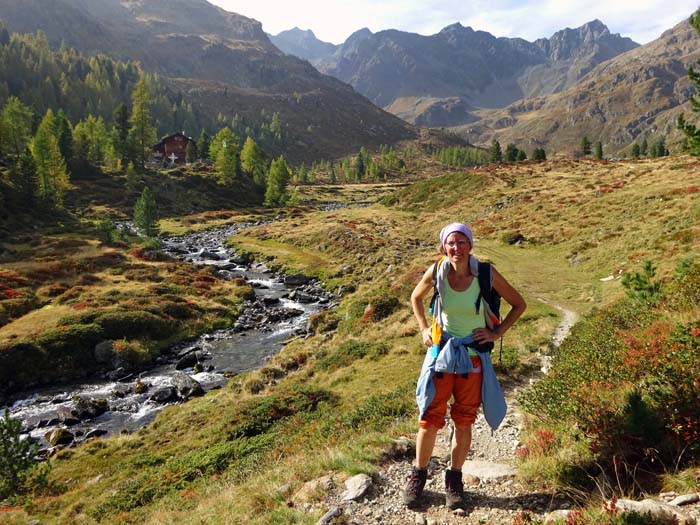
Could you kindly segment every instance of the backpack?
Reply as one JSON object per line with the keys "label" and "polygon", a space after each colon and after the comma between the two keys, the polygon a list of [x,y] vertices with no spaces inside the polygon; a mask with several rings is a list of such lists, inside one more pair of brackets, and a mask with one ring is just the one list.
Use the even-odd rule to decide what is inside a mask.
{"label": "backpack", "polygon": [[[487,314],[493,326],[500,324],[501,320],[500,310],[501,296],[492,286],[492,265],[488,262],[478,262],[478,280],[480,291],[475,304],[477,314],[479,313],[482,303],[482,298],[487,308]],[[437,284],[438,267],[442,260],[441,258],[434,264],[432,273],[433,291],[433,295],[430,302],[429,311],[433,315],[435,303],[439,295]],[[492,352],[494,344],[490,342],[482,345],[484,351]],[[502,352],[502,337],[500,342],[501,354]]]}

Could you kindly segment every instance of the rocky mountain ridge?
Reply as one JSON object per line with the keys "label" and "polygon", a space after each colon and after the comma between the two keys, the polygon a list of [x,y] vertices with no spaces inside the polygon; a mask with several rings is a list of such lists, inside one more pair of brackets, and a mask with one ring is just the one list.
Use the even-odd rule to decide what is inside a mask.
{"label": "rocky mountain ridge", "polygon": [[[489,33],[475,30],[457,23],[447,26],[435,35],[426,36],[394,30],[386,30],[374,34],[366,29],[358,31],[339,46],[324,45],[327,55],[321,58],[299,47],[294,48],[287,44],[293,32],[282,33],[272,39],[283,51],[311,61],[319,70],[350,84],[376,104],[412,123],[433,127],[452,126],[471,122],[477,119],[474,112],[479,108],[501,108],[519,99],[559,92],[573,85],[599,63],[639,46],[631,40],[610,32],[602,22],[594,20],[578,28],[561,30],[548,39],[539,39],[533,43],[519,38],[497,38]],[[322,41],[314,41],[306,34],[305,49],[321,49]]]}
{"label": "rocky mountain ridge", "polygon": [[528,151],[532,148],[546,146],[550,150],[573,155],[585,134],[593,141],[601,141],[607,154],[627,153],[631,144],[645,140],[650,144],[664,137],[667,145],[674,147],[681,140],[675,121],[681,112],[690,115],[689,95],[694,90],[687,76],[687,67],[700,58],[700,36],[686,20],[662,34],[659,39],[599,64],[576,84],[560,93],[522,100],[501,109],[480,112],[481,120],[454,130],[475,142],[486,143],[496,138],[503,144],[511,142]]}

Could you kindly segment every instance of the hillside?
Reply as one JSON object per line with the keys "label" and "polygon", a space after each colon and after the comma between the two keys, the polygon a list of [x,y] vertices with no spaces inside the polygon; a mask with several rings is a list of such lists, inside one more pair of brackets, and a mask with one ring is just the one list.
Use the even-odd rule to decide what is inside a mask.
{"label": "hillside", "polygon": [[[400,189],[374,206],[318,211],[300,209],[234,237],[235,246],[288,271],[321,276],[330,288],[343,287],[341,305],[315,318],[311,337],[291,341],[263,369],[234,377],[226,387],[165,411],[151,426],[134,434],[92,441],[77,448],[61,450],[52,460],[51,493],[2,514],[11,525],[38,518],[43,523],[316,523],[327,510],[326,495],[340,493],[344,480],[358,472],[377,473],[388,463],[406,471],[411,454],[397,451],[394,440],[416,432],[412,390],[423,356],[407,301],[410,291],[426,266],[435,259],[436,232],[447,220],[466,220],[474,226],[476,255],[491,259],[528,300],[528,313],[506,337],[499,372],[505,385],[516,385],[548,350],[550,338],[559,315],[551,305],[561,306],[585,316],[584,331],[574,331],[570,348],[599,348],[591,343],[597,331],[623,330],[627,342],[641,336],[632,325],[595,324],[606,306],[625,296],[620,277],[639,270],[645,259],[658,265],[658,278],[668,287],[681,259],[698,260],[700,217],[696,196],[700,182],[697,160],[683,157],[650,161],[620,162],[563,161],[485,168],[472,173],[451,172]],[[447,523],[475,523],[489,515],[492,523],[510,525],[519,511],[483,495],[486,488],[474,487],[476,509],[463,516],[445,514],[440,505],[430,505],[418,514]],[[538,518],[561,503],[558,486],[540,461],[533,470],[539,474],[522,498],[508,502],[530,502],[535,493],[543,497],[542,507],[529,509]],[[696,302],[677,304],[663,303],[653,310],[653,318],[695,327],[700,319]],[[187,281],[173,281],[172,270],[182,280],[184,268],[151,261],[149,270],[160,269],[162,280],[158,286],[193,286]],[[377,510],[378,521],[392,524],[405,510]],[[99,273],[104,291],[120,272]],[[575,459],[585,439],[576,451],[567,448],[551,457]],[[625,308],[616,314],[621,322],[629,323]],[[205,299],[187,295],[195,303]],[[208,219],[198,216],[200,227]]]}
{"label": "hillside", "polygon": [[475,109],[502,107],[518,99],[558,92],[571,86],[599,63],[638,46],[631,39],[611,34],[606,26],[596,19],[578,28],[560,30],[548,39],[543,38],[532,43],[516,38],[497,38],[487,32],[474,30],[457,23],[446,27],[434,35],[426,36],[388,29],[374,34],[366,30],[359,31],[342,44],[332,49],[309,34],[289,32],[278,35],[274,41],[283,51],[310,60],[320,70],[348,83],[379,106],[417,125],[434,127],[451,126],[473,122]]}
{"label": "hillside", "polygon": [[[233,13],[228,13],[202,0],[180,0],[176,3],[160,1],[102,0],[91,2],[79,0],[14,0],[0,3],[0,19],[4,20],[11,33],[44,31],[50,44],[57,49],[62,43],[87,55],[101,53],[116,58],[141,62],[145,70],[159,74],[176,92],[181,91],[193,105],[202,108],[200,127],[220,116],[230,123],[236,114],[246,115],[252,125],[259,124],[265,112],[285,114],[285,144],[271,154],[285,153],[295,161],[315,158],[319,150],[309,150],[317,141],[331,157],[336,152],[347,153],[358,150],[361,145],[391,144],[414,136],[414,131],[402,121],[380,110],[341,82],[321,74],[306,62],[284,54],[271,44],[258,22]],[[197,127],[187,131],[195,136],[200,132]]]}
{"label": "hillside", "polygon": [[608,154],[629,154],[629,146],[646,138],[650,144],[660,137],[667,137],[667,144],[677,143],[680,138],[676,126],[676,120],[680,112],[690,113],[688,98],[692,88],[687,76],[687,68],[700,57],[700,35],[685,21],[663,34],[659,39],[600,64],[572,87],[560,93],[519,101],[499,110],[481,112],[481,120],[456,129],[474,142],[485,144],[496,138],[504,144],[511,142],[527,149],[544,146],[549,150],[571,155],[577,148],[584,134],[594,141],[600,140]]}

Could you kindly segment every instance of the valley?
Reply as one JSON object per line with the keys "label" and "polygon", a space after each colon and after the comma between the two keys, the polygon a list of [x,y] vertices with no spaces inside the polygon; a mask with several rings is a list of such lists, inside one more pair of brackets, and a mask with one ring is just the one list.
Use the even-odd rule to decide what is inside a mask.
{"label": "valley", "polygon": [[[686,68],[700,58],[700,12],[641,46],[597,20],[532,41],[496,36],[456,22],[429,36],[396,30],[358,30],[337,47],[297,29],[271,37],[259,21],[200,0],[9,0],[0,2],[0,523],[11,525],[179,524],[420,525],[694,525],[700,517],[700,136],[694,110],[700,79]],[[493,434],[479,415],[464,472],[468,497],[453,510],[444,501],[451,426],[444,427],[430,461],[426,497],[409,509],[400,493],[416,454],[416,380],[426,353],[409,300],[421,276],[440,257],[438,231],[455,220],[472,226],[474,256],[490,262],[523,295],[528,308],[490,355],[510,408],[502,426]]]}

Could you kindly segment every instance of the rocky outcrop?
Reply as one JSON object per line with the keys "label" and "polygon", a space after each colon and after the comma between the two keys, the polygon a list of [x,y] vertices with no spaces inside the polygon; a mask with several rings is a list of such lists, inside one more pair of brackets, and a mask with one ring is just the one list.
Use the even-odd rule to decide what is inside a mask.
{"label": "rocky outcrop", "polygon": [[271,42],[286,54],[293,55],[312,62],[325,59],[331,56],[335,51],[338,46],[319,40],[311,30],[302,30],[295,26],[293,29],[281,32],[278,34],[270,37]]}

